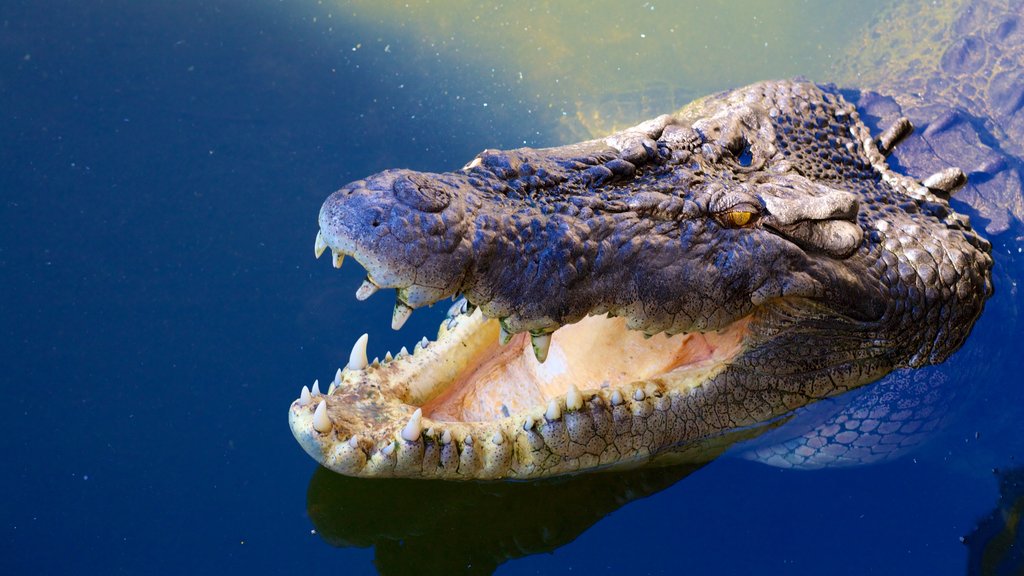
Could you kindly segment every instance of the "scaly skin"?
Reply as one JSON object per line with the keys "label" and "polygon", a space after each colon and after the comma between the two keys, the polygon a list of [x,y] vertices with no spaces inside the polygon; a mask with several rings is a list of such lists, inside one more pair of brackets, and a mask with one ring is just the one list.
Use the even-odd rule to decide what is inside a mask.
{"label": "scaly skin", "polygon": [[853,102],[867,119],[885,124],[900,116],[907,116],[919,130],[896,153],[901,170],[924,175],[954,163],[970,175],[967,187],[957,195],[981,215],[986,233],[996,235],[1024,222],[1024,196],[1021,181],[1024,148],[1024,3],[1020,0],[943,0],[925,5],[909,2],[894,3],[838,66],[834,77],[841,83],[861,89]]}
{"label": "scaly skin", "polygon": [[[543,477],[602,467],[632,465],[726,432],[763,423],[809,403],[872,382],[894,369],[940,362],[961,345],[991,292],[989,246],[947,202],[948,194],[962,182],[955,171],[927,180],[934,189],[893,171],[854,107],[835,93],[806,82],[765,82],[697,101],[673,116],[663,116],[600,140],[544,150],[486,151],[460,171],[440,175],[393,170],[350,184],[329,197],[320,212],[320,239],[338,255],[349,254],[367,268],[372,286],[398,289],[396,316],[461,292],[477,310],[446,321],[437,341],[378,366],[356,361],[340,374],[331,394],[300,398],[290,408],[291,429],[306,451],[328,468],[350,475],[478,479]],[[737,348],[680,381],[669,375],[570,390],[545,404],[496,417],[467,421],[433,420],[417,412],[498,339],[498,321],[509,334],[529,332],[536,348],[546,350],[546,335],[588,315],[624,316],[627,327],[650,334],[743,334]],[[902,133],[890,130],[880,138],[886,153]],[[525,335],[509,346],[524,346]]]}

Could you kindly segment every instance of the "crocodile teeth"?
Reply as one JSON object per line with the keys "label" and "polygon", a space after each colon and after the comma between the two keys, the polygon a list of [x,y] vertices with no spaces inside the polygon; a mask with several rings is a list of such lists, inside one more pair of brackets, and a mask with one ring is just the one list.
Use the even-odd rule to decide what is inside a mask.
{"label": "crocodile teeth", "polygon": [[531,343],[537,362],[544,363],[547,357],[550,346],[551,338],[551,333],[538,335],[531,335]]}
{"label": "crocodile teeth", "polygon": [[528,431],[534,428],[535,422],[534,418],[531,416],[527,416],[526,420],[524,422],[523,429],[527,431]]}
{"label": "crocodile teeth", "polygon": [[341,385],[342,375],[342,371],[340,367],[336,372],[333,382],[333,384],[337,385]]}
{"label": "crocodile teeth", "polygon": [[357,300],[364,301],[374,294],[378,289],[380,288],[367,278],[363,282],[357,290],[355,296]]}
{"label": "crocodile teeth", "polygon": [[314,253],[316,258],[319,259],[328,247],[319,230],[316,237]]}
{"label": "crocodile teeth", "polygon": [[411,315],[413,311],[413,309],[407,305],[401,302],[397,302],[394,308],[393,313],[391,326],[393,330],[399,330],[405,323]]}
{"label": "crocodile teeth", "polygon": [[464,439],[464,443],[466,446],[470,446],[473,444],[473,440],[472,435],[466,435]]}
{"label": "crocodile teeth", "polygon": [[389,350],[385,355],[384,360],[385,363],[389,363],[393,360],[393,356]]}
{"label": "crocodile teeth", "polygon": [[329,386],[328,389],[327,395],[333,395],[334,392],[337,386],[336,382],[332,381]]}
{"label": "crocodile teeth", "polygon": [[332,249],[333,262],[333,266],[337,269],[341,267],[344,261],[345,256],[344,252]]}
{"label": "crocodile teeth", "polygon": [[313,426],[318,432],[325,433],[330,431],[332,427],[331,421],[327,415],[326,408],[326,401],[323,401],[318,404],[313,416]]}
{"label": "crocodile teeth", "polygon": [[495,433],[492,438],[492,443],[496,445],[500,445],[504,442],[504,438],[500,432],[495,432]]}
{"label": "crocodile teeth", "polygon": [[401,433],[403,439],[409,442],[414,442],[418,440],[422,432],[422,412],[420,408],[417,408],[404,428]]}
{"label": "crocodile teeth", "polygon": [[559,405],[555,399],[550,399],[545,412],[545,418],[549,421],[553,421],[558,419],[561,415],[561,411]]}
{"label": "crocodile teeth", "polygon": [[322,395],[322,394],[319,387],[319,383],[318,379],[314,381],[314,382],[311,389],[311,394],[315,396],[318,395]]}
{"label": "crocodile teeth", "polygon": [[361,370],[368,365],[367,351],[368,334],[363,333],[356,342],[350,354],[350,358],[347,367],[352,370]]}
{"label": "crocodile teeth", "polygon": [[566,397],[566,410],[577,410],[583,407],[583,398],[581,392],[574,384],[570,384]]}
{"label": "crocodile teeth", "polygon": [[300,394],[299,401],[299,406],[305,406],[309,404],[312,400],[310,392],[307,386],[303,386]]}
{"label": "crocodile teeth", "polygon": [[449,309],[447,313],[447,317],[451,318],[467,312],[468,302],[464,297],[457,300]]}
{"label": "crocodile teeth", "polygon": [[623,404],[623,398],[621,392],[618,390],[614,390],[611,395],[610,399],[611,405],[615,406]]}
{"label": "crocodile teeth", "polygon": [[641,389],[636,389],[633,396],[635,401],[640,401],[644,400],[646,396],[645,392]]}
{"label": "crocodile teeth", "polygon": [[450,444],[452,440],[452,436],[450,430],[444,430],[440,438],[441,444],[445,445]]}
{"label": "crocodile teeth", "polygon": [[381,453],[386,456],[390,456],[394,451],[396,446],[396,442],[391,442],[385,446],[381,449]]}
{"label": "crocodile teeth", "polygon": [[352,436],[348,441],[348,445],[352,448],[354,449],[358,447],[358,440],[356,436]]}

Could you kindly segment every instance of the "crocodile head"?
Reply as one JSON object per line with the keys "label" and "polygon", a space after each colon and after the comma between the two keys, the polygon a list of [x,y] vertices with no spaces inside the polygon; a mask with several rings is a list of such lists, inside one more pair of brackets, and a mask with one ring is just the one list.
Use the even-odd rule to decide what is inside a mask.
{"label": "crocodile head", "polygon": [[612,466],[634,465],[714,437],[771,420],[805,404],[869,383],[894,369],[940,362],[961,345],[991,292],[989,246],[946,201],[963,174],[950,170],[921,182],[889,170],[884,156],[908,127],[900,123],[875,140],[843,97],[806,82],[765,82],[697,101],[675,114],[663,116],[603,139],[550,149],[487,150],[460,170],[440,175],[393,169],[350,184],[328,197],[320,212],[317,251],[332,250],[336,266],[349,254],[369,271],[357,297],[366,298],[381,287],[398,290],[392,325],[399,327],[414,309],[462,294],[434,340],[369,365],[362,337],[326,393],[305,390],[289,409],[291,429],[305,450],[326,467],[349,475],[457,478],[530,478]]}

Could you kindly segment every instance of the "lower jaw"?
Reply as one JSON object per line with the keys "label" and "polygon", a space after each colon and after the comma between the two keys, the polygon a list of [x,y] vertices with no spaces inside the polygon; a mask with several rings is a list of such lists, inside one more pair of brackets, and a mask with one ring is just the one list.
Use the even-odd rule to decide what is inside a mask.
{"label": "lower jaw", "polygon": [[[498,323],[476,314],[456,318],[456,326],[442,327],[437,341],[411,355],[379,367],[344,371],[333,394],[324,397],[331,429],[318,430],[309,414],[318,399],[314,397],[310,404],[293,403],[289,418],[294,434],[307,451],[325,466],[343,474],[372,477],[409,477],[463,479],[530,478],[642,463],[673,447],[722,432],[694,416],[694,405],[705,392],[704,386],[742,352],[750,318],[741,319],[718,333],[644,337],[625,329],[622,319],[589,318],[555,332],[546,363],[537,363],[526,336],[517,337],[503,347],[497,344]],[[387,407],[368,398],[375,393]]]}

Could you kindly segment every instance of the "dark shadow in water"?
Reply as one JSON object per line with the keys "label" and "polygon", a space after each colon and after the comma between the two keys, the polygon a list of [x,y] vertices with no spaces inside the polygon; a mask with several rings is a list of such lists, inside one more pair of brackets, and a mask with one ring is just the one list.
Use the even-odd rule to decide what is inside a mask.
{"label": "dark shadow in water", "polygon": [[337,547],[374,547],[376,568],[383,574],[489,574],[507,560],[554,550],[570,542],[608,514],[634,500],[652,495],[678,482],[704,464],[581,475],[534,482],[455,482],[387,479],[373,480],[344,477],[321,467],[313,475],[307,493],[308,513],[322,539]]}
{"label": "dark shadow in water", "polygon": [[490,574],[506,560],[552,551],[570,542],[607,515],[633,501],[664,490],[715,459],[736,442],[748,440],[784,423],[784,419],[697,442],[660,455],[645,467],[631,470],[608,471],[526,482],[468,482],[392,479],[361,479],[342,476],[320,466],[313,475],[307,491],[307,511],[321,538],[335,547],[375,547],[375,564],[381,574]]}
{"label": "dark shadow in water", "polygon": [[1024,514],[1024,467],[995,472],[1000,479],[1000,497],[997,507],[963,540],[968,548],[968,576],[1018,576],[1024,573],[1024,532],[1021,528],[1020,523]]}

